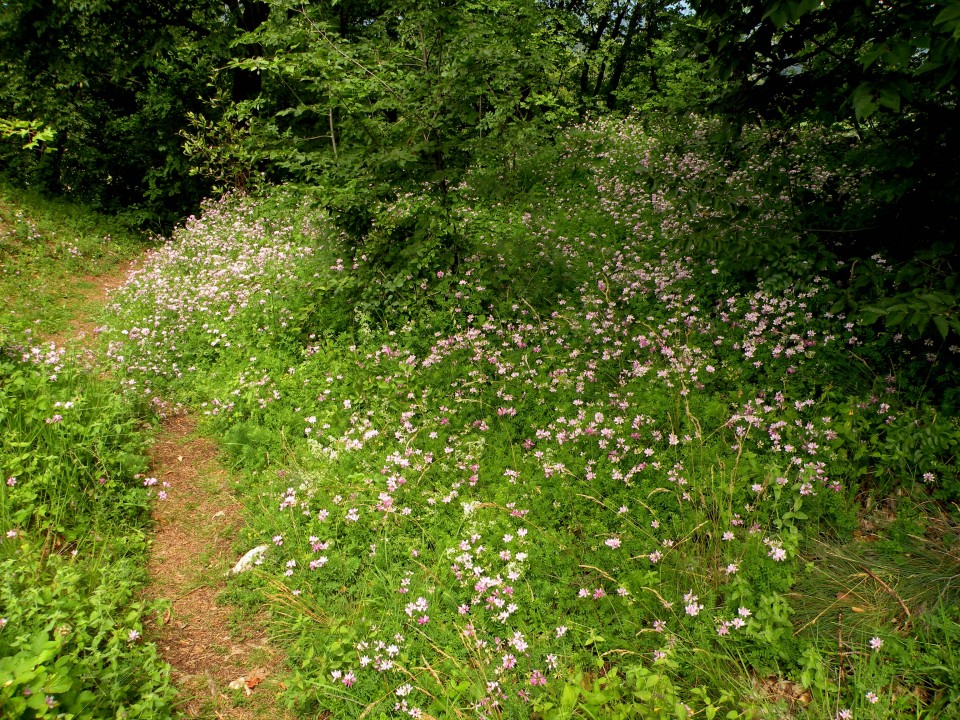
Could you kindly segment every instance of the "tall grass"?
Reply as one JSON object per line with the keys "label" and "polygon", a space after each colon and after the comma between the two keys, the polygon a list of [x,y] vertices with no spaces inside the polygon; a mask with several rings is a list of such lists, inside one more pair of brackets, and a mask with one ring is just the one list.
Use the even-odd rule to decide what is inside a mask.
{"label": "tall grass", "polygon": [[[3,288],[16,294],[0,315],[0,582],[0,712],[4,717],[161,718],[171,715],[172,695],[167,669],[154,646],[142,638],[151,610],[140,600],[148,543],[150,494],[142,421],[120,394],[117,382],[85,369],[62,348],[35,340],[34,329],[49,330],[59,326],[61,315],[52,309],[63,279],[81,267],[67,259],[73,247],[85,258],[102,250],[104,223],[79,211],[59,216],[60,205],[37,206],[28,196],[19,196],[12,217],[9,192],[3,191]],[[112,250],[108,250],[88,271],[108,268]],[[98,238],[89,246],[72,231],[82,229],[87,239]],[[34,285],[45,289],[39,296],[30,296]]]}

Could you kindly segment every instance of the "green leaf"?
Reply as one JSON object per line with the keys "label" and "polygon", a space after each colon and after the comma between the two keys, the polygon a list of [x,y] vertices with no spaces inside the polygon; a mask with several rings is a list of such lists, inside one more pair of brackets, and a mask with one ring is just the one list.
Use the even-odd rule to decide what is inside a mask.
{"label": "green leaf", "polygon": [[886,315],[885,311],[879,309],[867,308],[862,311],[860,315],[860,321],[866,325],[872,325],[882,316]]}
{"label": "green leaf", "polygon": [[569,711],[574,708],[580,695],[580,686],[572,684],[567,684],[564,688],[561,695],[561,711]]}
{"label": "green leaf", "polygon": [[867,83],[863,83],[855,89],[852,95],[852,101],[855,113],[858,120],[862,120],[871,116],[878,108],[878,101],[875,93],[872,87]]}
{"label": "green leaf", "polygon": [[885,87],[880,90],[877,100],[878,104],[895,112],[899,112],[901,107],[901,96],[899,91],[889,87]]}
{"label": "green leaf", "polygon": [[860,57],[861,64],[864,69],[868,68],[878,60],[887,50],[882,44],[874,44],[865,52]]}
{"label": "green leaf", "polygon": [[949,333],[949,325],[946,318],[942,315],[938,315],[933,317],[933,321],[936,326],[942,337],[942,338],[946,339]]}
{"label": "green leaf", "polygon": [[775,5],[764,14],[764,19],[770,19],[778,29],[782,28],[786,25],[790,18],[790,14],[787,8],[781,5]]}
{"label": "green leaf", "polygon": [[960,2],[957,2],[944,8],[937,16],[934,21],[934,25],[938,25],[953,22],[960,20]]}

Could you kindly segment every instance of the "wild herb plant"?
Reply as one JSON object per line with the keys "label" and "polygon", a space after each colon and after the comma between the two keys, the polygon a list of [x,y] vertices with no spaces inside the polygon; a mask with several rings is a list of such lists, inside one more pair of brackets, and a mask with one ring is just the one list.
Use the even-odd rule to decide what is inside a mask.
{"label": "wild herb plant", "polygon": [[[565,136],[542,185],[513,200],[479,190],[497,180],[477,169],[457,191],[459,229],[471,247],[458,264],[428,268],[415,258],[379,274],[366,255],[289,197],[226,199],[186,225],[119,296],[113,308],[111,356],[133,392],[147,398],[171,390],[197,402],[247,478],[253,525],[246,542],[271,545],[255,577],[237,583],[268,599],[291,656],[290,703],[347,717],[765,717],[793,712],[811,717],[895,717],[957,706],[953,692],[956,583],[934,598],[902,587],[891,560],[935,547],[943,529],[933,503],[957,488],[956,424],[912,403],[904,378],[937,371],[956,346],[925,354],[837,314],[832,275],[811,271],[824,257],[805,254],[794,213],[798,197],[822,191],[836,177],[808,157],[792,168],[790,147],[737,168],[710,151],[710,122],[692,120],[685,136],[644,133],[632,122],[587,124]],[[748,288],[737,259],[708,249],[774,233],[793,233],[797,252]],[[763,179],[782,165],[798,191],[769,196]],[[949,649],[944,671],[933,669],[938,643]],[[859,203],[855,182],[842,191]]]}

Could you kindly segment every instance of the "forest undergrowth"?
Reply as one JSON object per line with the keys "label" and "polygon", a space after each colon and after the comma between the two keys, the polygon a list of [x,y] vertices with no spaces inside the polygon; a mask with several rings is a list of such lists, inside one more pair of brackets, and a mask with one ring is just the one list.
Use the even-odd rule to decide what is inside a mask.
{"label": "forest undergrowth", "polygon": [[[647,128],[633,120],[589,122],[501,168],[476,168],[449,194],[410,193],[375,207],[371,230],[360,237],[345,234],[304,188],[278,188],[260,197],[226,196],[187,221],[131,278],[110,309],[109,355],[129,394],[142,400],[168,395],[198,408],[242,473],[250,523],[236,550],[268,545],[256,571],[233,582],[233,601],[272,608],[272,631],[289,653],[288,705],[297,712],[345,717],[745,717],[875,718],[952,716],[960,712],[957,593],[957,339],[854,322],[849,292],[865,277],[880,287],[906,282],[897,261],[878,254],[851,263],[837,246],[816,239],[798,209],[812,200],[870,213],[869,175],[837,164],[848,138],[811,125],[779,138],[748,131],[738,162],[711,149],[712,123],[691,117],[682,126]],[[781,247],[775,258],[756,249]]]}
{"label": "forest undergrowth", "polygon": [[[4,583],[0,697],[33,716],[121,707],[131,716],[159,717],[171,707],[167,672],[141,636],[144,608],[116,589],[136,585],[150,491],[165,490],[146,477],[137,417],[178,401],[194,409],[240,473],[248,520],[233,549],[266,546],[255,571],[234,577],[226,594],[264,623],[288,656],[284,702],[302,716],[462,718],[947,718],[960,713],[960,557],[956,335],[858,323],[851,302],[914,282],[897,259],[876,255],[851,261],[840,246],[816,238],[802,207],[834,205],[848,218],[871,212],[870,176],[840,165],[850,138],[812,125],[778,137],[748,128],[736,156],[715,151],[712,122],[692,117],[671,126],[612,119],[575,126],[502,166],[476,167],[450,192],[411,192],[374,206],[366,232],[349,234],[309,189],[291,186],[211,201],[141,262],[103,317],[110,377],[94,378],[5,316],[3,541]],[[76,582],[111,587],[110,595],[75,591]]]}

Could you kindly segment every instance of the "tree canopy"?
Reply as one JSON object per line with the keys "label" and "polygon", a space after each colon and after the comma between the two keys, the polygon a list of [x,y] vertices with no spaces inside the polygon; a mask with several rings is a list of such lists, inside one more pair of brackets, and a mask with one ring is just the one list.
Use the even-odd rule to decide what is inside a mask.
{"label": "tree canopy", "polygon": [[698,50],[712,65],[722,89],[711,108],[740,123],[753,118],[788,126],[807,121],[850,124],[862,141],[860,160],[879,169],[877,193],[884,207],[869,223],[886,226],[888,233],[872,233],[874,243],[887,249],[901,246],[895,237],[919,222],[933,230],[920,245],[956,234],[958,217],[954,201],[960,188],[955,170],[960,153],[957,113],[960,53],[960,3],[874,0],[771,0],[733,4],[711,0],[696,0],[690,4],[703,21]]}
{"label": "tree canopy", "polygon": [[[763,0],[735,4],[714,0],[451,0],[257,1],[25,0],[0,8],[0,115],[6,173],[41,189],[73,196],[159,226],[183,216],[207,193],[288,182],[315,191],[351,238],[366,242],[379,237],[384,261],[412,243],[454,249],[457,243],[449,196],[472,168],[497,166],[508,174],[519,151],[549,143],[558,126],[605,114],[698,113],[716,116],[728,130],[717,150],[736,162],[738,128],[758,123],[769,130],[771,141],[813,122],[848,140],[836,162],[866,171],[870,201],[853,208],[833,198],[797,200],[798,225],[830,251],[851,258],[881,249],[903,260],[917,251],[934,252],[941,279],[956,275],[949,261],[958,227],[960,136],[957,125],[960,13],[959,0]],[[774,257],[782,250],[771,240],[759,253]],[[398,218],[396,200],[417,197]],[[772,176],[771,193],[785,180]]]}

